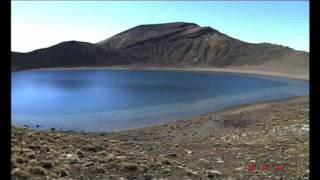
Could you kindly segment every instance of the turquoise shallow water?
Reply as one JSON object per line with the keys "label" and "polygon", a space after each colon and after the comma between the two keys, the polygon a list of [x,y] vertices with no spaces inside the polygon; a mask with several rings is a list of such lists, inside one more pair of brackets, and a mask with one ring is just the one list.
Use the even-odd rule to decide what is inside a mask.
{"label": "turquoise shallow water", "polygon": [[166,121],[179,119],[211,112],[238,105],[265,101],[286,99],[309,94],[309,81],[270,77],[224,73],[207,73],[160,71],[86,70],[54,71],[44,71],[31,71],[12,73],[12,124],[20,126],[25,125],[32,127],[39,125],[43,129],[54,128],[62,130],[107,131],[115,131],[151,125]]}

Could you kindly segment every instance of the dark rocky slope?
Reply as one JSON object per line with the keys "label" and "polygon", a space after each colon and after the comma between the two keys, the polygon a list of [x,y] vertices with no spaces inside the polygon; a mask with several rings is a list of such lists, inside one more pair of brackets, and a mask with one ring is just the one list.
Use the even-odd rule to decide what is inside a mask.
{"label": "dark rocky slope", "polygon": [[27,53],[23,53],[13,52],[12,55],[12,67],[11,65],[13,71],[18,70],[31,69],[36,68],[59,67],[72,67],[95,66],[104,66],[118,64],[126,64],[129,62],[117,52],[109,51],[103,49],[94,44],[89,43],[85,42],[71,41],[63,42],[59,44],[46,48],[37,50]]}
{"label": "dark rocky slope", "polygon": [[201,27],[192,23],[181,23],[173,23],[146,25],[141,25],[130,29],[95,44],[73,41],[61,43],[51,47],[33,51],[28,53],[12,53],[12,68],[14,70],[49,67],[70,67],[93,66],[125,65],[160,66],[158,65],[179,66],[190,66],[221,67],[245,65],[259,65],[267,63],[273,63],[284,62],[291,67],[296,66],[308,69],[309,65],[309,53],[294,50],[283,46],[266,43],[254,44],[241,41],[228,36],[210,27]]}
{"label": "dark rocky slope", "polygon": [[105,49],[118,51],[129,56],[139,57],[139,63],[167,65],[195,65],[216,66],[220,67],[232,65],[257,65],[265,63],[269,61],[282,60],[290,59],[294,63],[297,61],[304,62],[301,64],[307,64],[309,56],[308,53],[296,51],[287,47],[265,43],[257,44],[246,43],[228,36],[210,27],[201,27],[192,23],[170,23],[166,24],[144,25],[135,27],[102,41],[96,43]]}

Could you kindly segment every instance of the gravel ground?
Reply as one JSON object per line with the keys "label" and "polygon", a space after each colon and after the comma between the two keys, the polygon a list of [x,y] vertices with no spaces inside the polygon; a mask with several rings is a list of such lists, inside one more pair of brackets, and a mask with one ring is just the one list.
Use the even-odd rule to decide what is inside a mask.
{"label": "gravel ground", "polygon": [[174,180],[185,179],[289,179],[309,179],[309,96],[284,101],[256,104],[234,108],[219,112],[144,128],[112,133],[92,133],[45,131],[37,131],[26,128],[12,127],[12,138],[11,142],[12,158],[12,179],[107,179],[170,179]]}

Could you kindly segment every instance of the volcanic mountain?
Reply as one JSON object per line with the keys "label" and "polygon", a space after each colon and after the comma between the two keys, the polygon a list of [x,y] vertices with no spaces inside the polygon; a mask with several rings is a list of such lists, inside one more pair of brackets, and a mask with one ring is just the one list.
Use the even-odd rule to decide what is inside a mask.
{"label": "volcanic mountain", "polygon": [[49,67],[67,67],[125,65],[158,66],[176,66],[211,67],[218,67],[241,66],[246,65],[250,66],[274,63],[275,64],[280,63],[291,66],[297,66],[305,68],[309,68],[309,53],[295,50],[288,47],[266,43],[261,43],[257,44],[249,43],[233,38],[210,27],[201,27],[197,24],[191,23],[179,22],[175,23],[140,25],[120,33],[114,36],[94,44],[74,41],[61,43],[51,47],[37,50],[27,53],[12,53],[12,69],[14,70]]}
{"label": "volcanic mountain", "polygon": [[41,49],[26,53],[13,52],[11,56],[11,69],[14,71],[19,70],[39,68],[65,67],[76,67],[99,66],[105,66],[123,64],[128,64],[128,61],[117,52],[105,50],[94,44],[85,42],[73,41],[66,41],[58,44],[47,48]]}

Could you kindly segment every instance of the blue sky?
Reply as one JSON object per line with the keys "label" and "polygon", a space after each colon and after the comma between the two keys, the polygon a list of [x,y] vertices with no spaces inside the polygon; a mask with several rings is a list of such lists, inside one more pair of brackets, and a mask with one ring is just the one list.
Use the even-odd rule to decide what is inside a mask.
{"label": "blue sky", "polygon": [[120,32],[135,26],[142,24],[149,24],[173,22],[192,22],[202,26],[209,26],[233,37],[247,42],[256,43],[267,42],[287,46],[299,50],[309,51],[309,1],[303,1],[203,1],[91,1],[16,1],[12,1],[12,51],[25,52],[40,48],[47,47],[63,41],[72,40],[86,41],[94,43],[107,38]]}

